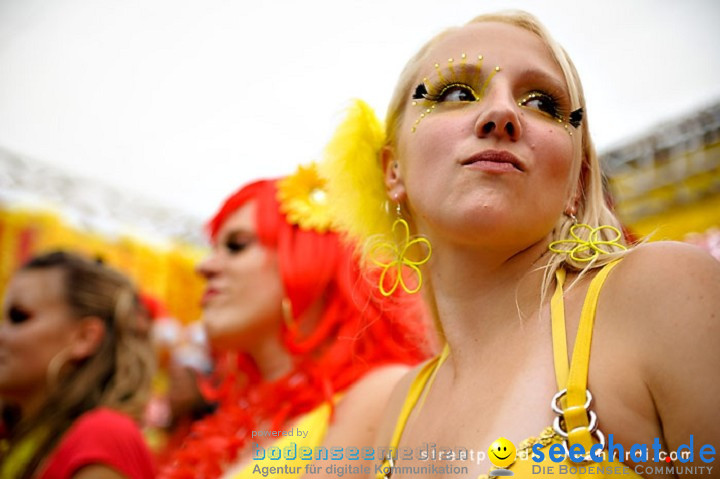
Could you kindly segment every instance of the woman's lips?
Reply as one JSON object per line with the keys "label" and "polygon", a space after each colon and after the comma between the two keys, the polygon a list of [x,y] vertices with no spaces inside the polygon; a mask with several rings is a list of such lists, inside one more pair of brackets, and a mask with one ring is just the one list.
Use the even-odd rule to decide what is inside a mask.
{"label": "woman's lips", "polygon": [[213,288],[207,288],[201,298],[201,307],[205,307],[213,298],[220,294],[220,290]]}
{"label": "woman's lips", "polygon": [[486,150],[461,161],[461,165],[473,169],[477,169],[490,172],[496,172],[525,171],[521,162],[515,155],[507,151],[501,150]]}

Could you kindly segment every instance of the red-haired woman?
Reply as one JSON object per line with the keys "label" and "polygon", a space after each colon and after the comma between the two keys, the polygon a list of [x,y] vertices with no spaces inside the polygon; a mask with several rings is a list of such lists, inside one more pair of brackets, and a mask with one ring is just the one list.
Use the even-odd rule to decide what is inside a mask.
{"label": "red-haired woman", "polygon": [[312,166],[281,180],[262,180],[247,185],[228,198],[208,226],[214,250],[197,269],[207,280],[207,288],[202,300],[204,322],[216,356],[218,381],[210,392],[220,405],[214,414],[196,423],[184,444],[165,467],[161,477],[193,478],[252,475],[256,466],[294,464],[302,467],[285,469],[281,477],[301,477],[309,461],[289,462],[286,457],[266,463],[258,459],[273,446],[275,451],[332,444],[344,447],[365,447],[371,445],[379,418],[392,387],[409,366],[425,358],[429,349],[421,300],[401,292],[385,297],[378,294],[375,281],[363,276],[354,258],[353,248],[343,243],[336,232],[331,232],[323,196],[323,184]]}

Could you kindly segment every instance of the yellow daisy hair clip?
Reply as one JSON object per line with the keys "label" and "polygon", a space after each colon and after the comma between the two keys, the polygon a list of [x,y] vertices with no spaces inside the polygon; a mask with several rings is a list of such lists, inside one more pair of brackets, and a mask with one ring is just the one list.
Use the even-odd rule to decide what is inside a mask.
{"label": "yellow daisy hair clip", "polygon": [[[601,254],[611,254],[617,252],[612,249],[617,248],[624,250],[628,249],[617,241],[622,237],[621,231],[616,227],[609,225],[604,225],[594,228],[587,224],[581,223],[573,225],[570,229],[570,233],[571,239],[565,239],[552,242],[548,247],[550,251],[560,254],[566,254],[573,260],[577,262],[589,262],[595,259]],[[608,239],[602,239],[601,233],[604,229],[613,232],[615,236]],[[587,240],[583,239],[582,234],[583,231],[589,231]],[[573,246],[571,248],[562,248],[563,245]]]}
{"label": "yellow daisy hair clip", "polygon": [[278,192],[277,197],[280,204],[280,211],[285,214],[289,223],[298,225],[302,230],[314,230],[320,233],[324,233],[332,229],[332,217],[329,209],[325,179],[319,175],[316,164],[312,163],[307,166],[300,165],[295,173],[279,180],[277,185]]}

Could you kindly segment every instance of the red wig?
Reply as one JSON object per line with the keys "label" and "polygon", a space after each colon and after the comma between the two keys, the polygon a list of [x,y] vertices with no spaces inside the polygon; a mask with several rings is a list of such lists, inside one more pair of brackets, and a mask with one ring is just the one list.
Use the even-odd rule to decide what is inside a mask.
{"label": "red wig", "polygon": [[[359,268],[352,245],[345,244],[336,232],[320,233],[290,224],[280,211],[275,180],[261,180],[247,185],[228,198],[208,224],[208,231],[213,240],[228,217],[250,200],[257,204],[256,224],[258,239],[264,246],[276,249],[285,293],[291,303],[293,322],[282,326],[282,342],[293,359],[293,370],[274,382],[262,381],[250,357],[242,354],[217,358],[218,387],[206,392],[219,402],[218,412],[196,424],[184,447],[177,451],[172,464],[166,468],[162,477],[216,477],[222,472],[222,465],[233,461],[239,449],[249,445],[248,439],[256,424],[269,422],[273,429],[282,429],[288,421],[317,407],[348,387],[372,369],[389,364],[415,364],[429,356],[429,322],[420,297],[408,295],[399,289],[388,299],[378,292],[377,278],[371,278]],[[304,313],[319,301],[323,305],[320,318],[310,318]]]}

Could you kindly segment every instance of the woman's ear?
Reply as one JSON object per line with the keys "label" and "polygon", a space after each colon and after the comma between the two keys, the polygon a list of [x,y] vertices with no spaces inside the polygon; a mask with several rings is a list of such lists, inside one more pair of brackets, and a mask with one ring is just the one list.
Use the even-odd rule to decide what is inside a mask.
{"label": "woman's ear", "polygon": [[70,350],[70,358],[74,360],[82,360],[95,354],[100,347],[104,339],[106,332],[105,322],[100,318],[96,316],[89,316],[81,319],[73,339],[73,343]]}
{"label": "woman's ear", "polygon": [[380,153],[385,179],[386,190],[389,197],[393,199],[393,201],[400,202],[404,200],[406,193],[400,169],[399,162],[397,161],[393,147],[389,145],[384,145]]}

